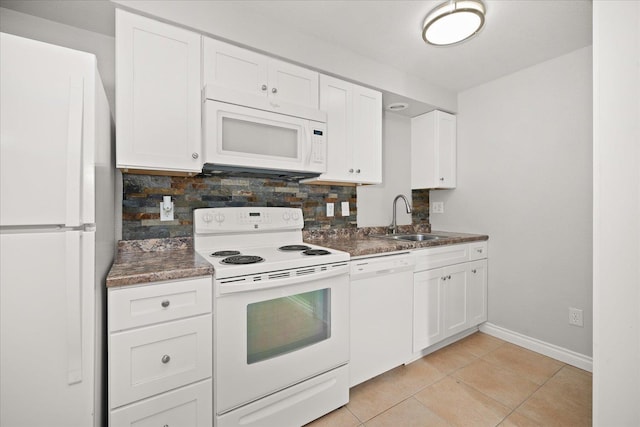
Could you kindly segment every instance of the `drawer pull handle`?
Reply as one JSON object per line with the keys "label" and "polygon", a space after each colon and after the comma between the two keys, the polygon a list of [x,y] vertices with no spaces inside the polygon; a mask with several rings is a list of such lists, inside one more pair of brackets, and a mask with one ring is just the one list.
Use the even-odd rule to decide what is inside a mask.
{"label": "drawer pull handle", "polygon": [[448,274],[447,279],[451,279],[451,275],[449,275]]}
{"label": "drawer pull handle", "polygon": [[161,360],[163,364],[165,364],[169,363],[171,359],[170,356],[165,354],[166,355],[163,355]]}
{"label": "drawer pull handle", "polygon": [[447,280],[447,276],[443,276],[440,278],[444,281]]}
{"label": "drawer pull handle", "polygon": [[166,308],[170,305],[170,301],[168,300],[164,300],[161,302],[161,306],[164,308]]}
{"label": "drawer pull handle", "polygon": [[479,248],[478,248],[475,250],[479,253],[482,253],[483,251],[483,249]]}
{"label": "drawer pull handle", "polygon": [[478,271],[475,269],[470,270],[473,272],[471,273],[475,273],[474,274]]}

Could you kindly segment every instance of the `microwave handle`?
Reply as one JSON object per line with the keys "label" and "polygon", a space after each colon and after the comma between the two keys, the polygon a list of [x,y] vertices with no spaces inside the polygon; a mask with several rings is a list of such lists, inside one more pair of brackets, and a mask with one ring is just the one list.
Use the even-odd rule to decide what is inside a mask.
{"label": "microwave handle", "polygon": [[310,127],[309,123],[304,126],[306,137],[307,144],[305,144],[308,150],[307,158],[306,161],[305,166],[307,166],[311,165],[311,161],[313,154],[313,148],[314,150],[313,141],[311,135]]}

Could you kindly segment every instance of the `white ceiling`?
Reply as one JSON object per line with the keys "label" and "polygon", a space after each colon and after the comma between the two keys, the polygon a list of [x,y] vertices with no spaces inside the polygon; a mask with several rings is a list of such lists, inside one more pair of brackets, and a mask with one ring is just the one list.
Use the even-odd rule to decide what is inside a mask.
{"label": "white ceiling", "polygon": [[[592,25],[591,20],[592,2],[588,0],[484,0],[487,10],[485,28],[473,39],[453,47],[435,47],[424,44],[421,37],[421,25],[426,13],[442,1],[394,0],[390,1],[340,0],[319,1],[313,0],[238,0],[232,1],[212,1],[213,7],[218,13],[252,14],[277,24],[279,31],[295,31],[325,40],[378,62],[387,64],[425,81],[458,92],[591,44]],[[106,0],[0,0],[0,6],[85,29],[114,36],[113,4]]]}

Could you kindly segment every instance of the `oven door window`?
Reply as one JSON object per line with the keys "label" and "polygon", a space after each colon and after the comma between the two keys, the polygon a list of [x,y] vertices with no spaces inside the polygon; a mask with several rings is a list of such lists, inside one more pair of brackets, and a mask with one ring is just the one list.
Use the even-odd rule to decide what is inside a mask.
{"label": "oven door window", "polygon": [[228,152],[244,153],[250,155],[257,155],[296,160],[300,158],[299,147],[299,137],[301,130],[295,127],[269,125],[258,121],[253,122],[229,117],[222,117],[222,150]]}
{"label": "oven door window", "polygon": [[307,347],[331,337],[330,312],[330,289],[321,289],[315,291],[249,304],[247,308],[247,363],[252,364]]}

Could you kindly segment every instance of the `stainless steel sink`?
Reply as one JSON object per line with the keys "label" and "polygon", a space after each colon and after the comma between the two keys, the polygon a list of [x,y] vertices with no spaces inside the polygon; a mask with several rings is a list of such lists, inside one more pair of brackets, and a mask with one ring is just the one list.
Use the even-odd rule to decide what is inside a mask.
{"label": "stainless steel sink", "polygon": [[387,235],[374,235],[370,237],[381,238],[396,240],[415,241],[422,241],[435,240],[443,238],[442,236],[433,235],[429,234],[391,234]]}

